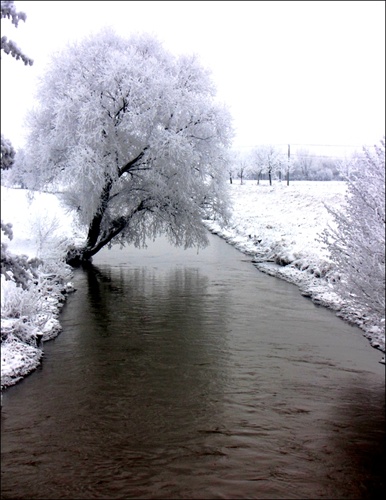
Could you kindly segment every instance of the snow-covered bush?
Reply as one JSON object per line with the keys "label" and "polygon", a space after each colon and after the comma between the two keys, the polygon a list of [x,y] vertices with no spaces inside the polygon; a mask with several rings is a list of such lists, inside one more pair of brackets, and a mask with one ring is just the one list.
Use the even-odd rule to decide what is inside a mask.
{"label": "snow-covered bush", "polygon": [[[1,19],[9,19],[14,26],[17,27],[20,20],[25,22],[27,17],[25,13],[16,11],[16,8],[13,0],[1,0]],[[7,38],[7,36],[1,36],[1,50],[10,55],[18,60],[22,60],[25,65],[33,65],[33,60],[26,56],[16,44],[15,42]]]}
{"label": "snow-covered bush", "polygon": [[326,167],[326,168],[313,171],[311,176],[312,180],[319,181],[329,181],[333,180],[333,172],[331,168]]}
{"label": "snow-covered bush", "polygon": [[5,276],[1,275],[1,333],[2,341],[17,341],[37,347],[39,337],[47,340],[56,336],[61,329],[58,319],[59,312],[64,303],[66,294],[74,289],[68,281],[72,275],[71,268],[63,262],[53,262],[43,263],[36,269],[36,278],[30,280],[27,288],[19,287],[14,281],[6,280]]}
{"label": "snow-covered bush", "polygon": [[15,160],[15,157],[16,153],[9,139],[5,138],[3,134],[1,134],[1,163],[0,161],[1,170],[6,170],[10,169],[13,165]]}
{"label": "snow-covered bush", "polygon": [[19,318],[35,316],[36,312],[38,309],[40,298],[37,287],[31,287],[27,290],[16,285],[14,281],[5,282],[4,274],[1,278],[1,287],[2,291],[1,302],[1,311],[2,317],[13,318]]}
{"label": "snow-covered bush", "polygon": [[337,290],[343,298],[356,305],[359,310],[364,310],[380,318],[384,317],[385,312],[385,138],[371,150],[364,147],[364,155],[355,159],[355,163],[350,170],[350,175],[345,177],[348,184],[348,191],[346,197],[346,206],[340,210],[325,206],[334,219],[335,227],[329,226],[322,234],[322,241],[327,247],[339,277],[336,283]]}
{"label": "snow-covered bush", "polygon": [[[38,348],[41,339],[46,340],[57,335],[60,330],[60,325],[57,318],[65,299],[66,293],[72,289],[68,283],[72,275],[71,268],[64,262],[66,242],[54,235],[55,230],[58,226],[58,221],[54,219],[50,225],[47,218],[35,222],[40,224],[39,228],[35,227],[36,237],[35,245],[38,252],[44,260],[36,259],[30,259],[24,255],[11,253],[6,242],[1,242],[1,331],[2,349],[10,344],[20,343],[33,348]],[[12,224],[2,222],[1,229],[6,239],[13,240]],[[38,362],[41,357],[33,355],[33,359]],[[48,225],[43,229],[43,221]]]}
{"label": "snow-covered bush", "polygon": [[68,238],[60,235],[60,222],[58,218],[47,215],[38,214],[32,221],[32,231],[34,235],[34,241],[38,258],[44,258],[44,261],[49,262],[47,261],[54,262],[58,261],[64,262],[64,257],[66,253],[67,249],[70,244]]}
{"label": "snow-covered bush", "polygon": [[32,281],[30,286],[27,290],[18,286],[12,281],[6,281],[4,276],[1,276],[1,338],[2,342],[13,342],[17,341],[34,347],[38,347],[39,341],[43,335],[41,329],[44,321],[41,313],[44,307],[44,298]]}
{"label": "snow-covered bush", "polygon": [[[5,242],[1,242],[1,274],[6,278],[4,279],[14,281],[17,286],[20,286],[27,290],[31,281],[32,280],[37,277],[36,270],[37,266],[42,262],[38,259],[30,259],[24,255],[15,255],[9,251],[8,246]],[[1,230],[8,239],[12,241],[13,235],[12,228],[12,224],[1,221]]]}

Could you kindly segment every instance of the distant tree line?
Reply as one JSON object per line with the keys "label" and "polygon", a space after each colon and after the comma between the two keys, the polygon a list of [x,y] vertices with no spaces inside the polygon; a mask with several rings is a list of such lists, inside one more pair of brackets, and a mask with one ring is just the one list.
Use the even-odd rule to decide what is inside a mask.
{"label": "distant tree line", "polygon": [[306,149],[297,150],[294,154],[289,156],[277,147],[272,145],[263,145],[254,148],[247,152],[236,151],[232,154],[234,159],[229,165],[229,179],[232,184],[236,179],[242,184],[244,180],[256,180],[258,185],[262,180],[267,181],[271,184],[273,180],[289,181],[290,180],[325,181],[336,180],[343,180],[347,169],[346,165],[352,165],[352,159],[356,157],[343,160],[331,157],[315,155]]}

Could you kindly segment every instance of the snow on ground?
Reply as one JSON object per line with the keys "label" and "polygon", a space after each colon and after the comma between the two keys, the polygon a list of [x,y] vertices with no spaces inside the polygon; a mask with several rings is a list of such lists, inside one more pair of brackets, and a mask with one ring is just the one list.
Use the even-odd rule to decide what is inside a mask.
{"label": "snow on ground", "polygon": [[[257,268],[264,272],[296,284],[303,295],[310,297],[315,302],[335,310],[342,318],[358,325],[375,348],[385,351],[384,319],[378,318],[370,320],[341,300],[333,289],[333,269],[327,252],[317,238],[331,220],[324,203],[330,206],[342,206],[347,186],[342,182],[299,182],[276,182],[271,186],[265,181],[258,185],[253,181],[247,181],[242,185],[236,182],[229,186],[233,205],[232,217],[226,228],[220,228],[216,222],[207,222],[207,227],[243,252],[251,256]],[[73,218],[65,212],[55,194],[39,193],[31,197],[28,191],[1,187],[1,209],[3,222],[12,222],[14,237],[10,242],[2,233],[2,241],[7,243],[11,252],[32,257],[41,257],[47,265],[39,270],[39,287],[25,293],[1,276],[1,301],[2,308],[1,327],[2,335],[7,334],[8,340],[1,345],[1,388],[12,385],[36,368],[42,360],[43,352],[35,340],[42,336],[43,341],[53,338],[60,333],[59,314],[67,293],[73,290],[71,282],[71,270],[59,260],[67,243],[79,243],[85,237],[75,226]],[[21,342],[17,332],[22,330],[25,339],[27,334],[27,342]]]}

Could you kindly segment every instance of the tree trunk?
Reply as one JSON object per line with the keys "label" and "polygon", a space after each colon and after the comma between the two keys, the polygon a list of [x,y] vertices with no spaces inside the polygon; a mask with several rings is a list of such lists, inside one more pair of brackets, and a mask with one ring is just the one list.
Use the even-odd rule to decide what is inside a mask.
{"label": "tree trunk", "polygon": [[[143,200],[128,218],[122,217],[113,222],[108,233],[101,236],[101,232],[102,222],[110,200],[110,193],[114,182],[110,175],[106,174],[106,183],[102,191],[99,206],[89,226],[86,243],[83,248],[69,248],[66,257],[66,261],[69,265],[77,267],[91,261],[93,256],[116,236],[120,233],[127,224],[132,215],[137,212],[144,209],[144,203],[149,200]],[[148,147],[147,145],[136,157],[119,169],[118,176],[119,177],[128,172],[135,169],[143,157]]]}
{"label": "tree trunk", "polygon": [[[108,244],[115,237],[129,224],[131,218],[138,212],[149,209],[145,205],[148,200],[142,200],[138,206],[126,217],[120,217],[111,223],[111,226],[108,232],[100,235],[100,230],[102,219],[99,215],[95,216],[90,226],[87,242],[85,246],[81,248],[72,247],[67,251],[66,260],[67,264],[76,267],[83,266],[92,261],[92,257],[102,248]],[[98,235],[95,232],[97,226],[99,230]],[[96,219],[99,219],[99,226]]]}
{"label": "tree trunk", "polygon": [[100,232],[101,224],[106,210],[109,202],[111,189],[113,184],[111,177],[107,177],[107,181],[101,195],[101,199],[100,204],[96,213],[93,219],[90,224],[87,239],[86,247],[92,248],[96,243],[98,239]]}

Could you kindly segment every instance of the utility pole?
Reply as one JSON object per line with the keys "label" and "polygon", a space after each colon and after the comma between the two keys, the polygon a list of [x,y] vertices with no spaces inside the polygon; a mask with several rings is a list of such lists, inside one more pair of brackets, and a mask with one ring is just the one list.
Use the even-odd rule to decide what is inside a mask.
{"label": "utility pole", "polygon": [[287,174],[287,187],[289,184],[289,178],[290,162],[290,144],[288,144],[288,157]]}

